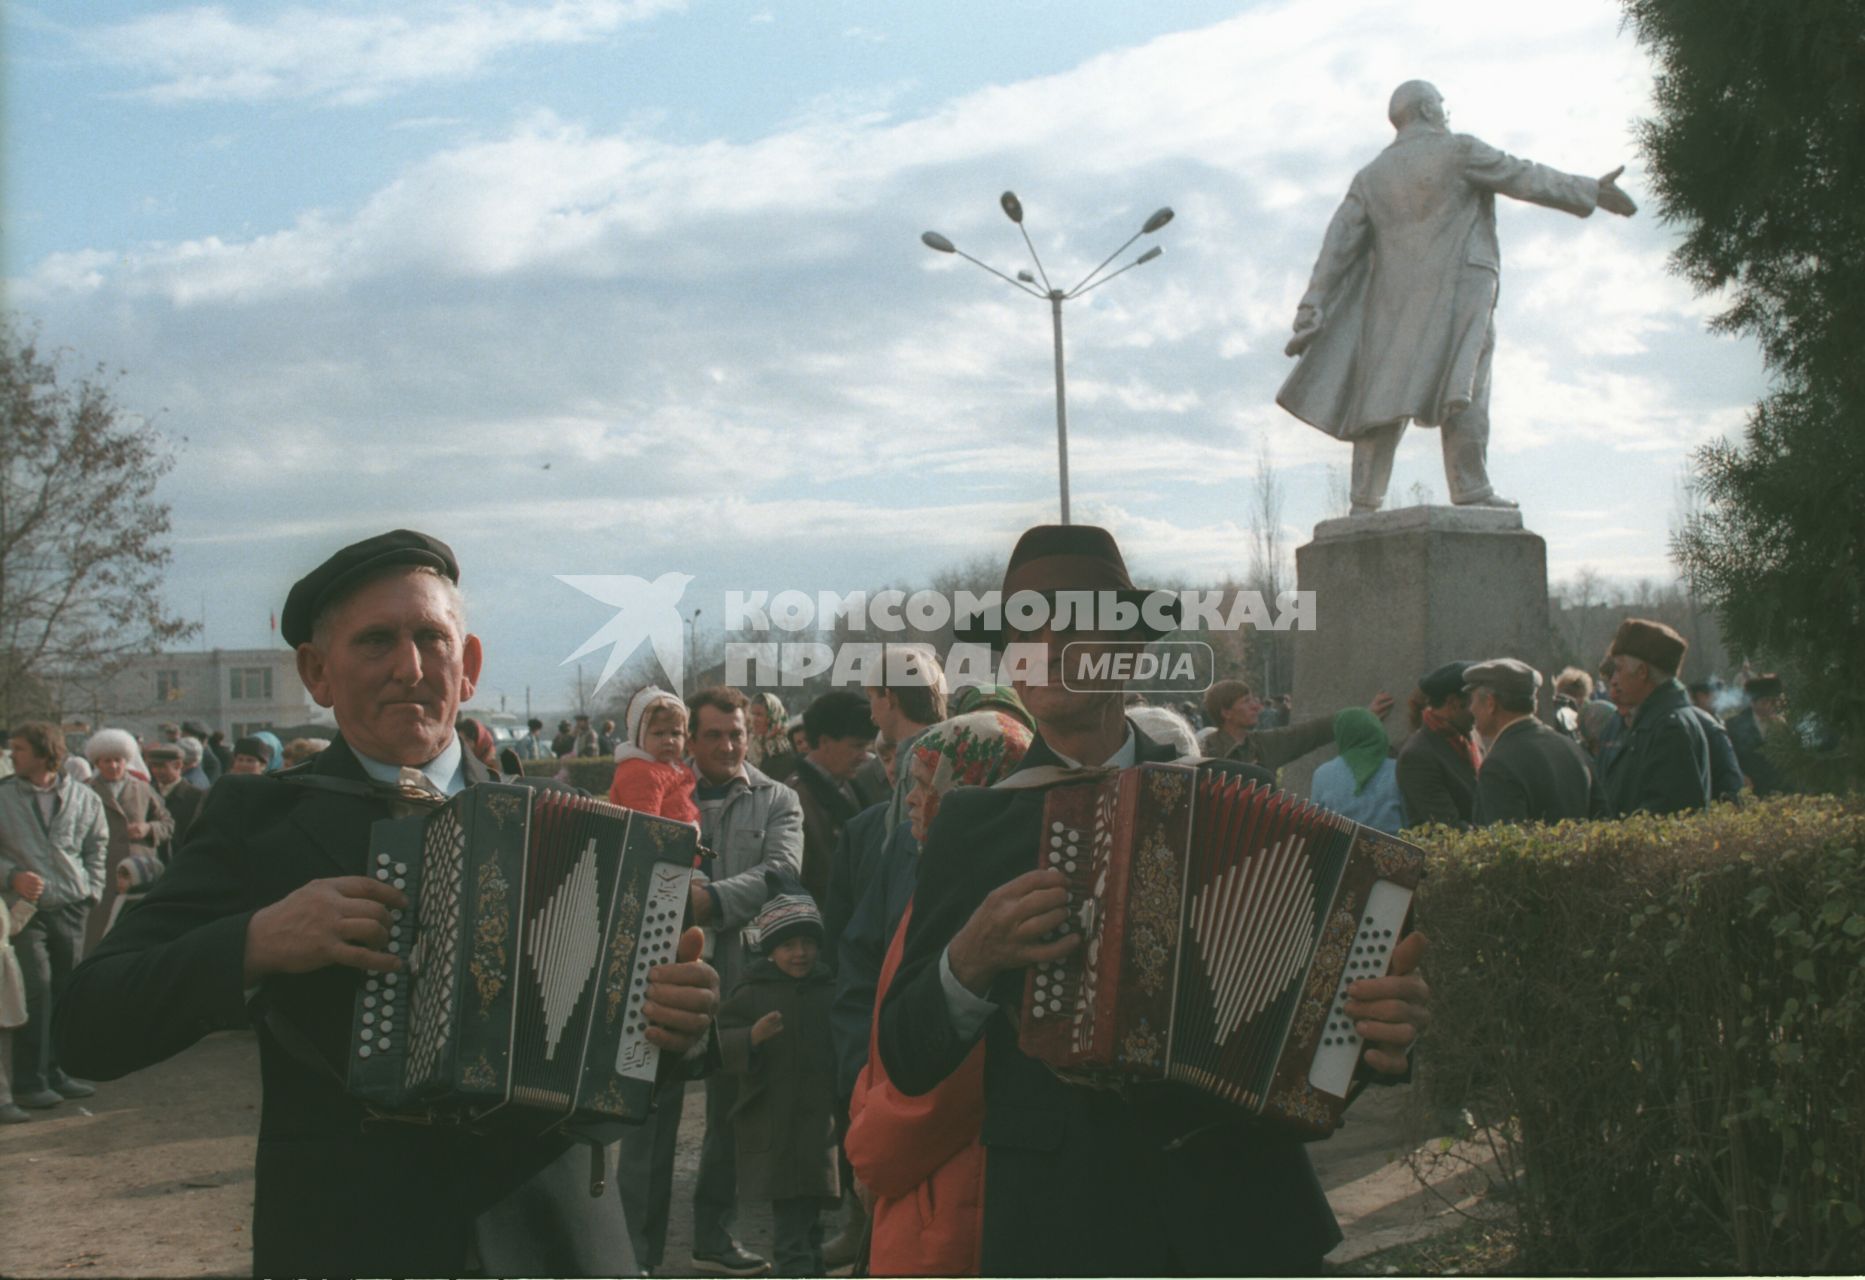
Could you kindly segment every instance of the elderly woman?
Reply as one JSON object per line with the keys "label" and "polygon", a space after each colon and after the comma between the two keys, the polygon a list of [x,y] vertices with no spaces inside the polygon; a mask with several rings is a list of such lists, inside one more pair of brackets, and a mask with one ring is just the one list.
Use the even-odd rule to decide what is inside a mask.
{"label": "elderly woman", "polygon": [[174,821],[154,788],[141,777],[133,776],[132,770],[148,774],[135,739],[127,731],[105,728],[91,735],[84,751],[95,772],[89,784],[103,800],[109,832],[104,897],[91,911],[87,922],[85,946],[87,953],[102,936],[120,908],[119,898],[128,886],[148,883],[160,870],[156,847],[174,836]]}
{"label": "elderly woman", "polygon": [[[873,1196],[869,1275],[976,1274],[978,1270],[984,1165],[980,1136],[983,1116],[983,1045],[979,1043],[958,1070],[925,1096],[906,1096],[890,1083],[871,1031],[868,1061],[854,1087],[845,1150],[862,1186]],[[914,837],[923,840],[946,794],[956,786],[991,786],[1017,768],[1031,742],[1030,730],[1004,711],[986,710],[959,716],[928,728],[914,744],[908,766],[913,785],[906,798]],[[880,975],[875,1007],[880,1006],[900,962],[912,908],[908,903],[896,927]],[[869,891],[891,896],[878,884]]]}

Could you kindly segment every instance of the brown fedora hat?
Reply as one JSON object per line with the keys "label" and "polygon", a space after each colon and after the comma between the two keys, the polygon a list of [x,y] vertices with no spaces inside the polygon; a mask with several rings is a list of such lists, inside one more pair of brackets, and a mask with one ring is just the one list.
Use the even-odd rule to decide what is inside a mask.
{"label": "brown fedora hat", "polygon": [[1135,587],[1113,535],[1101,526],[1071,525],[1037,525],[1023,532],[1012,552],[1001,584],[997,623],[987,617],[955,626],[955,637],[959,642],[1002,647],[1005,642],[1002,619],[1011,598],[1020,592],[1038,593],[1053,602],[1057,592],[1113,592],[1141,613],[1133,632],[1137,638],[1151,641],[1172,632],[1181,616],[1176,592],[1158,591],[1169,598],[1153,610],[1168,617],[1175,626],[1161,629],[1147,622],[1143,606],[1156,592]]}

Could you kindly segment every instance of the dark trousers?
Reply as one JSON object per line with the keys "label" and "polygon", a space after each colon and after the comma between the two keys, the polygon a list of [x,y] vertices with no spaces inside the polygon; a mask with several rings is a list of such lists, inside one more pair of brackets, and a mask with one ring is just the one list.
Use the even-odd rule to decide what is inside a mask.
{"label": "dark trousers", "polygon": [[42,1091],[66,1078],[56,1061],[50,1030],[55,1008],[82,953],[84,935],[90,903],[78,902],[38,910],[12,941],[21,968],[26,997],[28,1023],[16,1032],[13,1059],[13,1085],[15,1096]]}
{"label": "dark trousers", "polygon": [[788,1276],[820,1276],[824,1274],[822,1251],[823,1235],[821,1213],[836,1203],[832,1198],[809,1196],[772,1201],[774,1252],[774,1269],[777,1274]]}
{"label": "dark trousers", "polygon": [[[620,1144],[616,1184],[633,1249],[642,1266],[651,1269],[662,1264],[669,1221],[674,1160],[686,1086],[663,1085],[657,1107],[637,1132],[628,1134]],[[694,1200],[694,1250],[699,1253],[723,1253],[731,1248],[736,1191],[735,1136],[729,1114],[736,1100],[738,1082],[730,1076],[713,1076],[706,1081],[706,1127]]]}

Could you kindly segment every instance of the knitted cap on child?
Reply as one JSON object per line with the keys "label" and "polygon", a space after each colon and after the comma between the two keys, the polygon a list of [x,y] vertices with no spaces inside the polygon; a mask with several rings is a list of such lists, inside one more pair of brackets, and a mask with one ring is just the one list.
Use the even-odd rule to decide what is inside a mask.
{"label": "knitted cap on child", "polygon": [[824,936],[822,916],[813,898],[799,887],[795,892],[777,894],[768,900],[753,922],[757,932],[759,948],[767,954],[785,939],[802,934],[813,936],[820,942]]}

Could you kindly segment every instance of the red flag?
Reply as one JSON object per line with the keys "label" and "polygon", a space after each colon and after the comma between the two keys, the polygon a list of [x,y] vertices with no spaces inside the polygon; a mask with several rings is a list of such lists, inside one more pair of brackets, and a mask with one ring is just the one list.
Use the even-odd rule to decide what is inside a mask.
{"label": "red flag", "polygon": [[273,632],[277,632],[277,619],[276,612],[269,613],[269,627]]}

